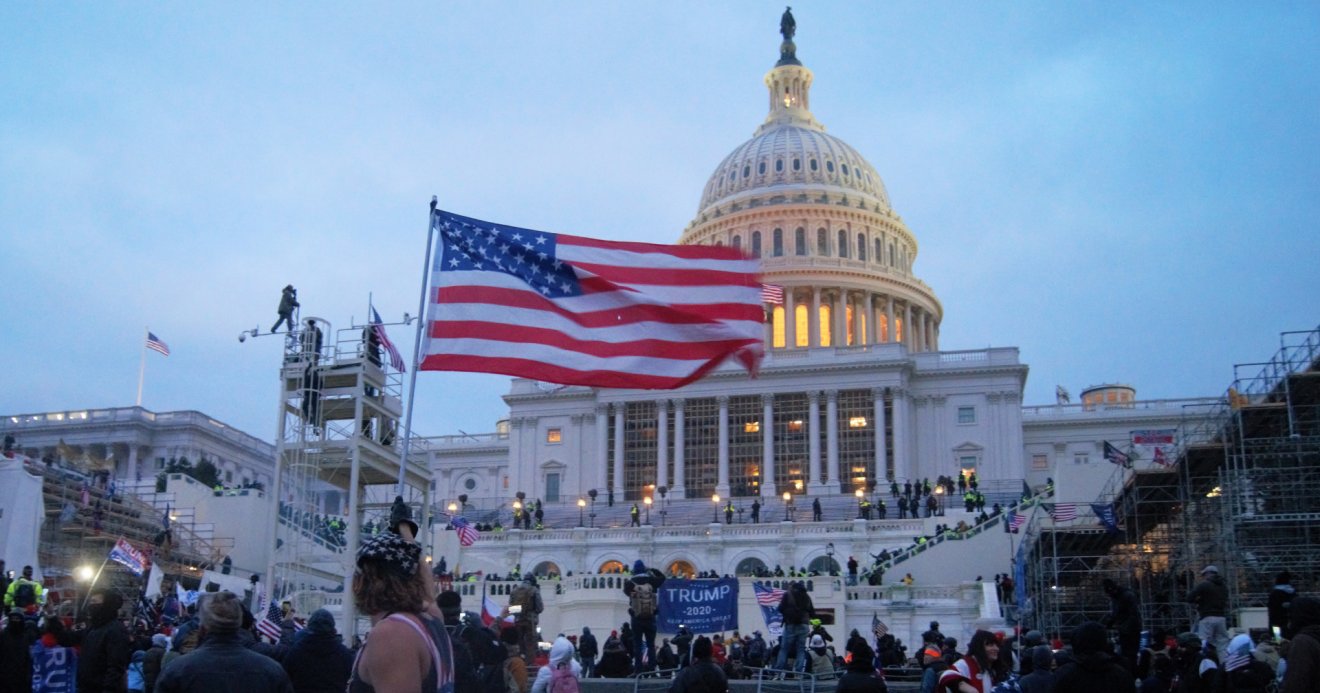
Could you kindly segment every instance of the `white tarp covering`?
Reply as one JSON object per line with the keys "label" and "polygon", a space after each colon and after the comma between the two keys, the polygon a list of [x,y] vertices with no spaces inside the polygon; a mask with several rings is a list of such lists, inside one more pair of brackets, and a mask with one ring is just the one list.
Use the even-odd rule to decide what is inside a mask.
{"label": "white tarp covering", "polygon": [[6,564],[7,570],[13,570],[16,574],[26,565],[33,565],[36,579],[41,579],[41,567],[38,563],[38,545],[40,528],[45,519],[42,482],[41,477],[29,473],[24,467],[22,457],[8,458],[0,456],[0,537],[4,538],[0,553]]}

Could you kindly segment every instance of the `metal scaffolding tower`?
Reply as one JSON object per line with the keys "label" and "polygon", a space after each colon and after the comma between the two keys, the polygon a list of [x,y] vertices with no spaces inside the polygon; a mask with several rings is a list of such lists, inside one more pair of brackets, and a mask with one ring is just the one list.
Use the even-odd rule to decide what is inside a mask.
{"label": "metal scaffolding tower", "polygon": [[[305,605],[316,602],[326,593],[321,588],[343,587],[341,631],[350,637],[356,632],[357,620],[350,596],[354,560],[364,522],[382,526],[392,498],[399,493],[413,508],[424,535],[418,539],[427,545],[425,509],[430,505],[430,473],[420,450],[411,455],[400,485],[401,374],[391,368],[388,359],[382,359],[378,342],[372,343],[370,326],[352,326],[336,333],[333,342],[325,345],[322,336],[333,331],[329,322],[316,318],[300,320],[294,331],[286,335],[280,374],[281,387],[275,481],[278,517],[269,573],[273,598],[293,599],[296,592],[310,589],[299,602]],[[322,532],[326,522],[337,523],[342,515],[344,526],[331,533]]]}

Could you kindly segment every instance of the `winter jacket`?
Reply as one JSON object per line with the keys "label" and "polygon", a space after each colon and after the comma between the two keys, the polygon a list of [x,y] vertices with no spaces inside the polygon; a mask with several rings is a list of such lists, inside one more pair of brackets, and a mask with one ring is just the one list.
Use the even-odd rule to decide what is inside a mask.
{"label": "winter jacket", "polygon": [[283,658],[282,663],[296,693],[340,693],[344,691],[352,671],[353,655],[342,643],[339,636],[333,633],[307,633],[296,639]]}
{"label": "winter jacket", "polygon": [[850,670],[842,675],[837,684],[836,693],[887,693],[887,686],[884,680],[878,677],[872,672],[854,671]]}
{"label": "winter jacket", "polygon": [[1267,604],[1268,624],[1271,628],[1278,627],[1285,638],[1289,638],[1291,634],[1288,626],[1289,610],[1292,601],[1296,595],[1295,589],[1289,584],[1278,584],[1273,586],[1268,596]]}
{"label": "winter jacket", "polygon": [[599,653],[597,640],[587,627],[584,627],[583,633],[579,639],[578,646],[579,655],[584,658],[595,658]]}
{"label": "winter jacket", "polygon": [[1197,584],[1188,595],[1186,601],[1195,605],[1201,618],[1225,616],[1228,602],[1228,589],[1222,577],[1213,572],[1207,579]]}
{"label": "winter jacket", "polygon": [[153,646],[146,651],[143,664],[144,683],[148,692],[153,691],[156,682],[162,669],[163,659],[166,651],[164,647],[157,646]]}
{"label": "winter jacket", "polygon": [[83,637],[77,670],[77,690],[81,693],[122,693],[125,689],[126,672],[130,659],[130,635],[121,622],[112,619],[87,631]]}
{"label": "winter jacket", "polygon": [[1073,640],[1074,659],[1058,670],[1055,683],[1055,690],[1070,693],[1136,693],[1134,675],[1120,663],[1118,659],[1107,652],[1107,637],[1104,628],[1099,623],[1089,622],[1081,625],[1074,631]]}
{"label": "winter jacket", "polygon": [[581,665],[573,658],[574,650],[573,645],[565,638],[561,636],[556,639],[551,648],[547,665],[540,667],[531,688],[531,693],[547,693],[549,684],[555,669],[560,664],[566,662],[570,665],[573,675],[580,679],[582,675]]}
{"label": "winter jacket", "polygon": [[675,678],[669,689],[669,693],[725,693],[729,690],[727,677],[720,667],[709,659],[698,659],[690,666],[683,669]]}
{"label": "winter jacket", "polygon": [[1280,693],[1312,693],[1320,690],[1320,599],[1310,596],[1294,598],[1291,610],[1290,623],[1296,632],[1287,659],[1287,666]]}
{"label": "winter jacket", "polygon": [[294,693],[289,677],[277,662],[270,658],[249,650],[235,634],[210,634],[197,649],[170,662],[160,674],[155,693],[229,693],[236,690],[245,693]]}

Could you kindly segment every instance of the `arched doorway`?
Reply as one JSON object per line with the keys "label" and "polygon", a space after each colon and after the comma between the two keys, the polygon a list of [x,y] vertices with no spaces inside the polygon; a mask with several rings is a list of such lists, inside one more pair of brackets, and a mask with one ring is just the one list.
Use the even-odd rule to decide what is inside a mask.
{"label": "arched doorway", "polygon": [[836,574],[840,572],[840,567],[837,561],[831,556],[821,556],[811,561],[808,567],[808,571],[824,575],[834,573]]}
{"label": "arched doorway", "polygon": [[626,568],[622,562],[615,560],[611,560],[602,564],[597,572],[604,574],[621,574],[625,572]]}
{"label": "arched doorway", "polygon": [[695,567],[690,562],[680,559],[670,563],[666,572],[667,576],[685,579],[691,579],[696,573]]}
{"label": "arched doorway", "polygon": [[735,571],[736,576],[741,577],[754,576],[768,572],[768,567],[761,559],[752,557],[742,559],[737,565]]}
{"label": "arched doorway", "polygon": [[560,569],[554,562],[548,561],[544,561],[539,563],[533,568],[532,573],[538,577],[557,577],[561,575]]}

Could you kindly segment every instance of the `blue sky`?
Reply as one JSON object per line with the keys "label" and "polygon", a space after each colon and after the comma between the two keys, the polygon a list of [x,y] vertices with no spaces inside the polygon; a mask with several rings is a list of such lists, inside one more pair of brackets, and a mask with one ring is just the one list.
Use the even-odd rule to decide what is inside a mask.
{"label": "blue sky", "polygon": [[[766,112],[763,76],[777,58],[779,3],[79,3],[0,4],[0,26],[8,27],[0,68],[0,235],[5,250],[2,414],[132,405],[145,324],[171,345],[173,356],[149,355],[144,406],[156,410],[197,409],[265,438],[274,435],[279,344],[272,339],[236,341],[239,330],[272,324],[281,286],[297,285],[305,312],[342,326],[365,317],[368,294],[388,320],[416,310],[429,196],[458,213],[527,227],[609,238],[672,242],[694,214],[705,180],[723,157],[751,134]],[[1313,3],[1019,2],[796,3],[798,57],[816,73],[811,102],[816,117],[870,160],[884,178],[894,205],[921,243],[915,271],[944,301],[943,347],[1017,346],[1030,366],[1026,403],[1051,403],[1054,388],[1124,380],[1149,399],[1221,393],[1232,381],[1232,364],[1270,358],[1282,331],[1314,328],[1319,323],[1316,221],[1320,216],[1320,5]],[[419,380],[416,429],[425,434],[490,431],[503,412],[504,377],[425,372]],[[394,340],[411,346],[411,334],[394,327]]]}

